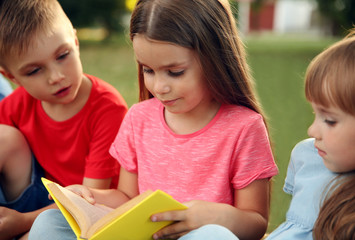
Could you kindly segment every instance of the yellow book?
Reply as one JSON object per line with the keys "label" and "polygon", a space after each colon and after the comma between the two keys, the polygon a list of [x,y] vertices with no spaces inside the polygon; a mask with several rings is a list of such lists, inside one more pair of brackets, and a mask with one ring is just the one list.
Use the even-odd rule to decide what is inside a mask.
{"label": "yellow book", "polygon": [[149,190],[137,196],[115,209],[105,206],[97,204],[93,205],[74,193],[47,179],[42,178],[42,182],[48,191],[70,225],[78,239],[101,240],[144,240],[153,239],[152,235],[160,229],[172,223],[171,221],[153,222],[150,219],[151,215],[161,212],[186,209],[187,207],[181,203],[175,200],[168,194],[160,190],[153,191]]}

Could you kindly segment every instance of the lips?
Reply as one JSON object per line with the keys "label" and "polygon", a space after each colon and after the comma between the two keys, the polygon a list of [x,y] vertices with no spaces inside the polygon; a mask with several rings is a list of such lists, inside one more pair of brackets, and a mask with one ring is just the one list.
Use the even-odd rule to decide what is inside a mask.
{"label": "lips", "polygon": [[176,99],[172,100],[161,100],[162,104],[168,106],[172,105],[179,99]]}
{"label": "lips", "polygon": [[54,95],[57,97],[62,97],[66,96],[69,92],[70,91],[70,87],[67,87],[63,88],[57,91]]}
{"label": "lips", "polygon": [[316,146],[314,147],[318,150],[318,154],[322,157],[326,156],[326,152],[320,149],[320,148]]}

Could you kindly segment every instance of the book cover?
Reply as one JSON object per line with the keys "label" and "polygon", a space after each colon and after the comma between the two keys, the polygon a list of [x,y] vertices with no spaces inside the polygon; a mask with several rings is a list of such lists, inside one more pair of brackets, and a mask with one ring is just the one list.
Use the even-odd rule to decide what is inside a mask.
{"label": "book cover", "polygon": [[153,214],[166,211],[181,210],[188,208],[174,199],[169,195],[161,190],[151,191],[149,190],[128,201],[117,208],[113,209],[100,205],[93,205],[89,203],[84,199],[59,185],[43,178],[42,181],[73,230],[78,239],[101,240],[145,240],[152,239],[152,235],[160,229],[172,223],[168,221],[157,222],[153,222],[149,219]]}

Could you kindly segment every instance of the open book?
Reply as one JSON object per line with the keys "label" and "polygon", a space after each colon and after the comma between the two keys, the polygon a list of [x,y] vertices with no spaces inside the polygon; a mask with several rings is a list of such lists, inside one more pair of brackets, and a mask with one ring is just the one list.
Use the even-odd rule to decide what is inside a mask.
{"label": "open book", "polygon": [[152,235],[160,229],[172,223],[171,221],[153,222],[149,219],[153,214],[166,211],[179,210],[188,208],[181,203],[175,200],[169,195],[161,190],[151,191],[149,190],[139,195],[118,207],[114,209],[98,204],[93,205],[81,197],[67,189],[49,180],[42,178],[42,181],[48,191],[70,225],[78,239],[103,240],[145,240],[152,239]]}

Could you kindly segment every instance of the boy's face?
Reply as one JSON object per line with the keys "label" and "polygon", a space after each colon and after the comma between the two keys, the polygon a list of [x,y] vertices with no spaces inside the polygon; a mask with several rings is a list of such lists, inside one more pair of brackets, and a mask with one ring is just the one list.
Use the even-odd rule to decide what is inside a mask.
{"label": "boy's face", "polygon": [[83,78],[81,62],[79,56],[79,49],[77,39],[73,29],[66,24],[59,22],[52,29],[52,34],[46,34],[42,33],[35,36],[27,51],[19,56],[10,56],[6,58],[7,68],[8,72],[4,72],[6,76],[19,85],[24,87],[30,95],[42,101],[52,104],[68,104],[75,100],[77,94]]}
{"label": "boy's face", "polygon": [[337,107],[326,107],[312,102],[312,107],[314,111],[315,115],[314,121],[308,130],[308,135],[315,138],[315,146],[318,150],[319,155],[322,157],[325,165],[328,169],[334,172],[346,172],[355,170],[355,117],[352,115],[343,111]]}

